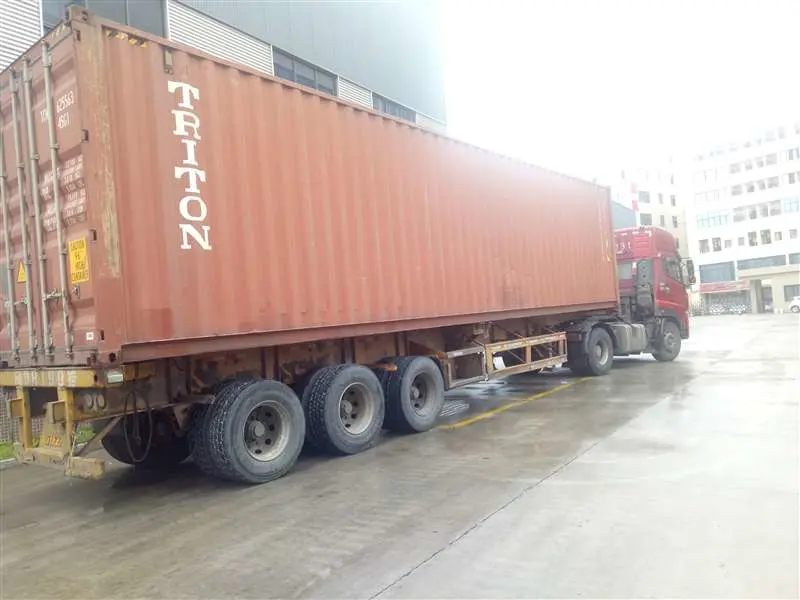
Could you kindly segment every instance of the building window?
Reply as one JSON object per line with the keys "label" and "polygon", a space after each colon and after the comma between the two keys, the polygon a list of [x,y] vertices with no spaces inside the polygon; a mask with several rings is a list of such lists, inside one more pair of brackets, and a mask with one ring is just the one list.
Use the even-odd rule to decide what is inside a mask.
{"label": "building window", "polygon": [[735,281],[735,271],[733,262],[720,263],[705,265],[700,265],[699,269],[700,283],[711,283]]}
{"label": "building window", "polygon": [[727,249],[733,248],[732,247],[732,240],[725,240],[724,243],[724,248]]}
{"label": "building window", "polygon": [[769,165],[775,165],[777,162],[777,153],[773,153],[766,156],[766,164]]}
{"label": "building window", "polygon": [[670,174],[669,177],[669,181],[671,185],[674,185],[675,183],[675,178],[674,174]]}
{"label": "building window", "polygon": [[[672,219],[672,226],[675,228],[679,227],[678,226],[678,218],[677,216],[673,216]],[[727,214],[725,217],[725,221],[727,222]]]}
{"label": "building window", "polygon": [[658,194],[659,204],[663,204],[664,202],[663,193],[660,193]]}
{"label": "building window", "polygon": [[378,111],[412,123],[416,121],[416,112],[390,100],[377,95],[378,94],[373,94],[373,108]]}
{"label": "building window", "polygon": [[670,199],[671,206],[676,206],[676,196],[671,194]]}
{"label": "building window", "polygon": [[778,187],[779,183],[779,180],[778,176],[774,176],[767,179],[767,187],[770,188],[774,188]]}
{"label": "building window", "polygon": [[638,193],[638,201],[641,203],[650,203],[650,193],[647,191],[640,190]]}
{"label": "building window", "polygon": [[786,266],[786,255],[776,255],[773,256],[749,259],[738,261],[737,264],[738,269],[744,270],[782,266]]}
{"label": "building window", "polygon": [[775,231],[773,234],[774,241],[777,242],[782,241],[782,232],[778,231]]}
{"label": "building window", "polygon": [[730,165],[729,170],[731,174],[739,173],[741,170],[741,163],[734,163]]}
{"label": "building window", "polygon": [[800,197],[795,197],[791,198],[785,198],[783,201],[783,213],[793,213],[800,212]]}
{"label": "building window", "polygon": [[709,241],[708,239],[704,239],[699,241],[699,250],[701,254],[708,253],[709,251]]}
{"label": "building window", "polygon": [[766,203],[762,203],[758,205],[758,213],[760,218],[765,218],[769,216],[769,205]]}
{"label": "building window", "polygon": [[277,49],[273,49],[273,57],[275,69],[275,74],[279,77],[322,92],[331,95],[336,95],[336,79],[334,75],[311,65]]}
{"label": "building window", "polygon": [[743,237],[739,237],[738,236],[737,241],[739,247],[744,247],[745,245],[745,238]]}
{"label": "building window", "polygon": [[794,298],[800,296],[800,285],[784,285],[784,297],[785,301],[790,302]]}
{"label": "building window", "polygon": [[712,238],[712,248],[714,252],[718,252],[722,250],[722,247],[721,238],[717,237],[713,237],[715,238]]}
{"label": "building window", "polygon": [[750,182],[746,184],[745,183],[746,190],[748,193],[752,193],[755,192],[755,184],[754,182]]}
{"label": "building window", "polygon": [[758,241],[757,232],[753,231],[752,232],[748,232],[748,245],[752,247],[754,247],[758,245]]}
{"label": "building window", "polygon": [[664,227],[665,225],[665,217],[664,215],[660,215],[659,218],[659,223],[661,227]]}
{"label": "building window", "polygon": [[789,260],[789,264],[800,264],[800,253],[792,253],[788,256]]}
{"label": "building window", "polygon": [[675,239],[676,249],[679,250],[680,248],[680,239],[678,238]]}
{"label": "building window", "polygon": [[648,213],[640,213],[640,225],[644,226],[648,226],[652,225],[652,215]]}
{"label": "building window", "polygon": [[731,188],[731,195],[735,196],[743,194],[742,193],[742,186],[740,185],[736,185]]}
{"label": "building window", "polygon": [[788,172],[787,179],[789,184],[794,184],[798,181],[797,173],[793,172],[789,173]]}
{"label": "building window", "polygon": [[761,240],[761,244],[764,245],[770,244],[772,243],[771,232],[770,230],[761,230],[760,235]]}
{"label": "building window", "polygon": [[759,168],[763,168],[765,165],[765,161],[763,157],[760,157],[756,159],[756,166]]}
{"label": "building window", "polygon": [[768,206],[769,206],[769,215],[772,216],[781,215],[781,203],[780,199],[775,201],[771,201]]}
{"label": "building window", "polygon": [[788,151],[787,154],[788,160],[796,160],[800,159],[800,147],[796,147],[798,148],[793,148]]}
{"label": "building window", "polygon": [[753,165],[752,161],[748,160],[747,162],[746,160],[744,166],[746,170],[752,170],[753,166]]}
{"label": "building window", "polygon": [[789,239],[792,240],[797,239],[798,235],[798,230],[796,229],[790,229],[789,232]]}

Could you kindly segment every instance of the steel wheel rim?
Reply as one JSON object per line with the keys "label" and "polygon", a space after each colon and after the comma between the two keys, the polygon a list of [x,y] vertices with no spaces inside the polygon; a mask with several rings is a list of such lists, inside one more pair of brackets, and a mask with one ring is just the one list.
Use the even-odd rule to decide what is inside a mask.
{"label": "steel wheel rim", "polygon": [[676,342],[674,332],[670,331],[666,331],[664,335],[664,346],[668,351],[672,351],[676,346]]}
{"label": "steel wheel rim", "polygon": [[435,392],[432,378],[428,375],[424,373],[420,373],[412,380],[410,388],[410,406],[418,415],[424,415],[426,407],[430,406],[431,396]]}
{"label": "steel wheel rim", "polygon": [[344,430],[351,435],[359,435],[368,429],[373,419],[376,408],[376,401],[368,387],[364,383],[356,382],[347,386],[340,396],[338,406],[339,419]]}
{"label": "steel wheel rim", "polygon": [[242,433],[245,447],[250,457],[261,462],[271,461],[283,453],[288,443],[290,423],[290,418],[287,409],[276,401],[268,400],[257,405],[250,412],[245,421]]}
{"label": "steel wheel rim", "polygon": [[607,346],[601,342],[598,342],[595,346],[594,350],[594,354],[599,364],[604,364],[608,359],[609,351]]}

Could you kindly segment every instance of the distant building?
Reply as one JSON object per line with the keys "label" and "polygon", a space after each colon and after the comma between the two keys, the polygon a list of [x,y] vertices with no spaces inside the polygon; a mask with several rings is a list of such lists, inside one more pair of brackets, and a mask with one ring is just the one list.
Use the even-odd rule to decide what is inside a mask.
{"label": "distant building", "polygon": [[691,254],[688,243],[685,213],[685,195],[682,189],[678,169],[671,159],[660,163],[655,162],[648,165],[628,165],[610,178],[612,198],[615,202],[627,208],[633,213],[635,226],[651,225],[663,228],[675,236],[678,250],[684,257]]}
{"label": "distant building", "polygon": [[612,201],[612,223],[613,229],[619,229],[637,226],[637,222],[636,215],[632,208],[623,205],[616,201]]}
{"label": "distant building", "polygon": [[693,255],[698,266],[699,289],[703,302],[710,305],[746,304],[753,312],[784,311],[793,296],[800,296],[800,153],[800,121],[791,125],[774,128],[749,138],[721,145],[694,158],[691,182],[691,200],[688,206]]}
{"label": "distant building", "polygon": [[440,50],[435,3],[414,1],[402,2],[292,2],[197,0],[0,0],[0,71],[7,66],[62,19],[67,4],[79,4],[102,17],[191,46],[220,57],[318,90],[436,131],[444,131],[446,122],[442,60]]}

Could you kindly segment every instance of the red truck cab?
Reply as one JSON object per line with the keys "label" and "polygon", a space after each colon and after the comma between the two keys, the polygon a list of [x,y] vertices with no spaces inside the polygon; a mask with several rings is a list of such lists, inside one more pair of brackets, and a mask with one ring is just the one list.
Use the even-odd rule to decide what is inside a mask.
{"label": "red truck cab", "polygon": [[[660,227],[644,226],[620,229],[614,232],[620,297],[620,310],[634,322],[645,322],[651,318],[658,321],[673,320],[679,327],[682,339],[689,338],[689,298],[687,289],[694,281],[694,268],[691,260],[683,260],[677,250],[675,236]],[[642,300],[649,290],[652,295],[652,307],[648,308]]]}

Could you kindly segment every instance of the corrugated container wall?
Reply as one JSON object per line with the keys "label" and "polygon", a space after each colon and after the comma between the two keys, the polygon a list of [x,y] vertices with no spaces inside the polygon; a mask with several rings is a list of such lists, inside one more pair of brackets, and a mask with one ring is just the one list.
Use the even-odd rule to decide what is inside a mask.
{"label": "corrugated container wall", "polygon": [[[529,315],[614,307],[617,298],[609,197],[604,188],[514,161],[193,51],[86,15],[46,38],[55,44],[51,82],[60,185],[52,186],[44,73],[39,46],[32,54],[33,82],[15,95],[10,92],[11,70],[0,75],[0,109],[9,241],[11,292],[19,357],[14,359],[7,313],[3,320],[4,359],[32,362],[31,344],[38,345],[39,364],[86,361],[96,350],[100,360],[139,360],[158,356],[377,333]],[[23,133],[22,156],[30,156],[26,133],[31,125],[40,158],[16,170],[15,133]],[[37,194],[41,203],[42,244],[47,261],[38,261],[35,210]],[[60,275],[59,228],[67,251],[65,286]],[[32,262],[26,266],[21,247],[25,236]],[[22,299],[32,297],[33,328]],[[25,121],[25,93],[30,95],[31,120]],[[20,206],[26,211],[27,228],[20,228]],[[54,216],[59,200],[63,227]]]}

